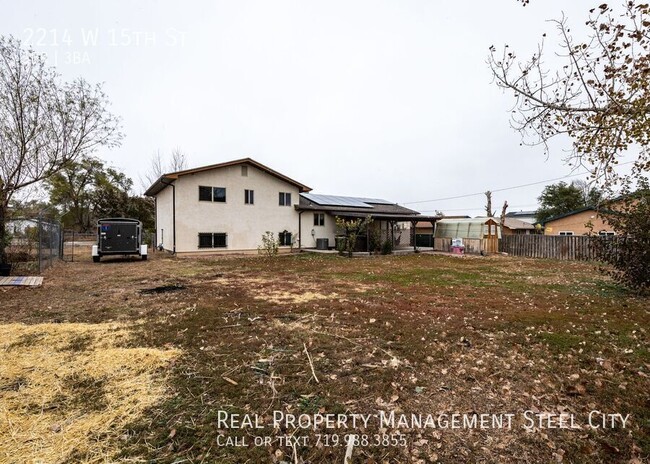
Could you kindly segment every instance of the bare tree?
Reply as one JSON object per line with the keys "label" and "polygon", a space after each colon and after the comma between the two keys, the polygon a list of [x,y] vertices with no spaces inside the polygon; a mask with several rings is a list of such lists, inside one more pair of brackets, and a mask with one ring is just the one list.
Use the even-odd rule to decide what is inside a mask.
{"label": "bare tree", "polygon": [[507,208],[509,206],[507,201],[505,201],[503,205],[501,214],[500,219],[500,224],[503,226],[505,222]]}
{"label": "bare tree", "polygon": [[172,150],[170,157],[170,160],[168,164],[169,170],[172,172],[180,171],[187,168],[187,159],[186,155],[182,152],[180,148],[177,147]]}
{"label": "bare tree", "polygon": [[100,147],[109,147],[118,145],[122,137],[119,128],[119,120],[107,110],[108,101],[100,86],[92,86],[81,78],[69,83],[61,83],[55,70],[45,65],[45,58],[31,50],[23,50],[19,39],[0,37],[0,263],[7,263],[6,249],[7,243],[6,224],[9,205],[16,193],[48,178],[82,155],[91,153]]}
{"label": "bare tree", "polygon": [[582,200],[585,206],[598,206],[602,199],[602,195],[600,191],[594,186],[594,181],[590,182],[582,179],[572,180],[571,185],[578,189],[582,198]]}
{"label": "bare tree", "polygon": [[169,161],[165,163],[164,158],[159,149],[152,155],[149,168],[145,173],[140,176],[140,183],[145,190],[154,183],[164,174],[183,170],[187,168],[187,157],[178,146],[170,152]]}
{"label": "bare tree", "polygon": [[492,193],[491,191],[487,191],[485,192],[486,198],[486,204],[485,209],[488,217],[494,217],[494,216],[496,212],[492,210]]}
{"label": "bare tree", "polygon": [[[548,153],[548,140],[560,134],[566,134],[572,139],[573,149],[568,161],[572,164],[585,166],[590,170],[593,177],[606,186],[629,182],[631,177],[637,177],[650,169],[650,155],[647,149],[650,137],[650,47],[650,6],[635,0],[626,2],[622,12],[616,12],[605,3],[590,10],[587,21],[588,37],[587,41],[575,41],[566,17],[551,22],[556,26],[560,52],[556,54],[562,62],[559,69],[551,70],[546,66],[545,33],[535,53],[526,61],[521,61],[507,45],[499,55],[492,45],[488,62],[497,85],[514,93],[515,107],[512,113],[512,126],[521,133],[523,143],[543,144]],[[640,148],[630,176],[617,174],[614,169],[623,153]]]}

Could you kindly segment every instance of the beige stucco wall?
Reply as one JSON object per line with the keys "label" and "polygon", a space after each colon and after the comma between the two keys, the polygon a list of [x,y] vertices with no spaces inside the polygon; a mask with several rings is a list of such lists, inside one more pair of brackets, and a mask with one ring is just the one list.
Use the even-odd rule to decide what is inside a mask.
{"label": "beige stucco wall", "polygon": [[[552,221],[546,223],[544,233],[546,235],[559,235],[560,232],[571,231],[576,235],[586,235],[593,231],[596,234],[603,230],[608,231],[612,231],[612,228],[598,216],[596,212],[592,210],[588,210]],[[586,226],[590,221],[593,225],[593,230],[586,227]]]}
{"label": "beige stucco wall", "polygon": [[[336,221],[335,217],[329,214],[325,213],[325,224],[322,226],[314,226],[314,216],[315,212],[311,211],[303,211],[301,219],[301,231],[302,241],[301,248],[316,248],[316,240],[319,238],[328,238],[330,247],[335,247],[336,225]],[[315,232],[313,237],[311,233],[312,229]]]}
{"label": "beige stucco wall", "polygon": [[[242,176],[240,164],[214,170],[185,175],[176,180],[176,253],[205,252],[224,252],[256,250],[265,231],[272,231],[277,239],[279,232],[287,230],[297,239],[298,229],[298,214],[294,207],[299,201],[299,188],[292,185],[249,165],[247,177]],[[227,248],[198,248],[198,233],[223,233],[228,233]],[[226,187],[226,203],[202,201],[198,199],[198,186]],[[171,225],[171,208],[159,206],[158,211],[159,230],[168,220]],[[279,206],[279,192],[291,192],[291,206]],[[244,204],[244,189],[254,190],[254,205]],[[171,249],[171,238],[165,229],[165,249]],[[167,187],[158,194],[158,198],[171,194],[171,188]]]}
{"label": "beige stucco wall", "polygon": [[173,225],[172,216],[173,212],[172,199],[172,187],[165,187],[156,197],[156,246],[162,244],[164,249],[169,251],[173,251]]}

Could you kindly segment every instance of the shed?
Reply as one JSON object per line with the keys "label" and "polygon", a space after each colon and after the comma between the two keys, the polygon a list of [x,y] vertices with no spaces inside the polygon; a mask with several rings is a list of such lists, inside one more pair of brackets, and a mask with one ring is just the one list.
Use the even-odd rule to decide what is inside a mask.
{"label": "shed", "polygon": [[496,235],[499,239],[501,236],[501,231],[498,222],[493,218],[471,218],[467,219],[441,219],[436,224],[434,238],[452,238],[475,239],[481,239],[491,235]]}
{"label": "shed", "polygon": [[480,218],[457,219],[443,219],[437,222],[434,234],[434,249],[444,251],[448,251],[451,244],[451,239],[458,238],[463,239],[463,243],[467,252],[474,253],[484,253],[482,252],[494,253],[498,251],[498,240],[501,236],[501,229],[496,219],[491,217],[478,217]]}

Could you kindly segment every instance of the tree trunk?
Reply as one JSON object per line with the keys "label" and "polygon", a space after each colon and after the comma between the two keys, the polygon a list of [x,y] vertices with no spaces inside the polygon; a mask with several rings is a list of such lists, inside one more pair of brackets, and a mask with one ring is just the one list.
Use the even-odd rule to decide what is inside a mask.
{"label": "tree trunk", "polygon": [[8,236],[6,228],[6,223],[7,219],[6,208],[4,200],[4,195],[0,190],[0,264],[7,264],[7,258],[6,247],[8,244]]}

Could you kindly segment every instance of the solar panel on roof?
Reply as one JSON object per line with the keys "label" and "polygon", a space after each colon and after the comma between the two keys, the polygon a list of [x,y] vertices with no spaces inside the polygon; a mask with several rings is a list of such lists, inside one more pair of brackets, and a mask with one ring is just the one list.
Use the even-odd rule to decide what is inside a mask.
{"label": "solar panel on roof", "polygon": [[381,199],[365,198],[356,198],[359,200],[366,203],[379,204],[392,205],[396,203]]}
{"label": "solar panel on roof", "polygon": [[302,196],[308,200],[324,206],[336,206],[347,207],[368,208],[372,208],[372,206],[366,203],[359,198],[328,195],[323,195],[307,193],[302,194]]}

